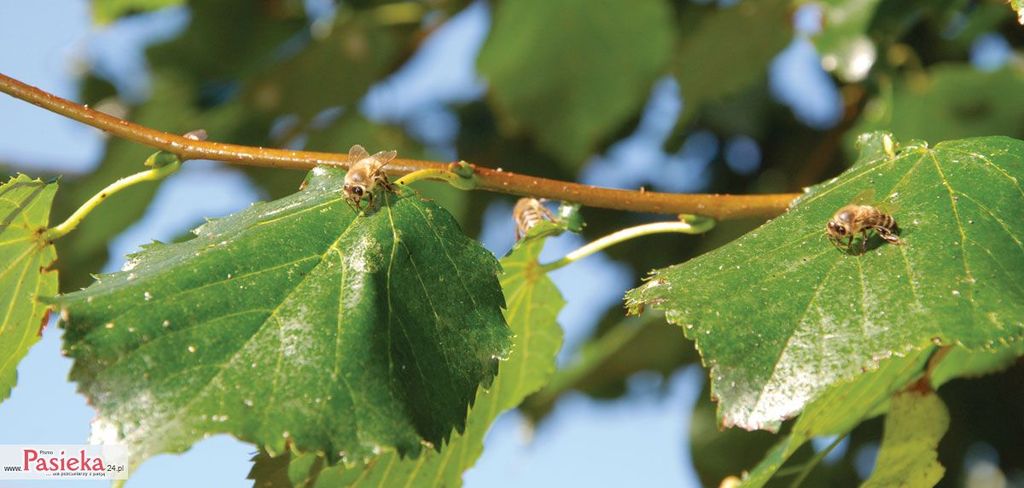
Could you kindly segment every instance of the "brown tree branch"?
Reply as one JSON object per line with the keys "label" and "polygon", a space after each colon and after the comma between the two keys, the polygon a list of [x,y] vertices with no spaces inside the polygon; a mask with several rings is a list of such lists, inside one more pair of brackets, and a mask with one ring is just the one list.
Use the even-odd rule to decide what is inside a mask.
{"label": "brown tree branch", "polygon": [[[797,194],[731,195],[709,194],[678,194],[612,189],[518,174],[470,164],[474,172],[476,188],[508,194],[574,202],[589,206],[639,212],[700,214],[721,220],[751,217],[767,218],[782,214]],[[319,164],[348,167],[347,155],[341,154],[253,147],[192,139],[142,126],[83,106],[0,74],[0,91],[11,96],[125,139],[176,154],[182,159],[208,159],[243,165],[308,170]],[[448,168],[446,163],[396,158],[387,168],[391,175],[404,175],[416,170]]]}

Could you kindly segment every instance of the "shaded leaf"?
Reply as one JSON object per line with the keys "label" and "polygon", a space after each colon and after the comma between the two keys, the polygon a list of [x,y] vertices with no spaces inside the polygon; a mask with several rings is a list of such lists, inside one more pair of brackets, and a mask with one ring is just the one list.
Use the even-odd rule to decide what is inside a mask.
{"label": "shaded leaf", "polygon": [[667,65],[674,33],[669,7],[663,0],[568,0],[557,2],[542,0],[519,0],[499,3],[495,8],[493,27],[478,57],[478,70],[490,85],[489,99],[503,117],[507,129],[526,132],[535,137],[540,147],[557,156],[569,167],[577,167],[611,133],[640,109],[654,80]]}
{"label": "shaded leaf", "polygon": [[823,24],[822,30],[814,37],[814,42],[822,58],[822,64],[828,71],[834,71],[843,81],[858,81],[864,78],[877,56],[877,46],[867,35],[868,28],[875,14],[880,0],[820,0],[811,2],[820,6],[822,10]]}
{"label": "shaded leaf", "polygon": [[[674,54],[673,71],[680,86],[684,102],[683,123],[691,119],[704,103],[737,93],[753,84],[767,80],[767,68],[772,59],[785,47],[792,37],[792,27],[789,19],[791,2],[784,0],[743,1],[737,5],[725,7],[709,6],[704,8],[712,11],[690,18],[684,13],[681,39]],[[737,33],[742,33],[742,37],[753,42],[745,42],[737,40]]]}
{"label": "shaded leaf", "polygon": [[[306,19],[284,2],[255,2],[247,0],[220,0],[216,1],[190,0],[188,4],[191,16],[189,26],[176,39],[149,47],[146,53],[149,64],[159,69],[174,69],[182,76],[189,77],[191,82],[201,87],[205,94],[212,99],[218,99],[235,90],[235,79],[256,73],[263,67],[280,60],[282,44],[307,27]],[[231,28],[225,28],[225,19],[230,19]]]}
{"label": "shaded leaf", "polygon": [[1024,436],[1024,422],[1020,422],[1020,412],[1024,411],[1024,395],[1019,394],[1024,388],[1024,363],[1019,362],[1006,371],[967,380],[946,382],[938,392],[950,411],[950,428],[940,444],[940,461],[946,469],[945,479],[957,483],[970,477],[970,472],[978,465],[968,460],[977,459],[979,445],[990,446],[998,456],[998,467],[1003,473],[1010,474],[1024,469],[1024,452],[1020,450],[1021,440]]}
{"label": "shaded leaf", "polygon": [[[908,354],[934,343],[961,345],[974,350],[999,348],[1024,336],[1024,288],[1020,285],[1019,270],[1024,269],[1024,193],[1017,179],[1024,174],[1024,143],[1008,138],[994,137],[940,143],[933,150],[922,146],[908,147],[892,158],[884,154],[863,160],[838,178],[810,189],[786,214],[726,246],[688,262],[654,272],[648,284],[627,293],[632,308],[646,303],[665,311],[669,321],[683,326],[688,337],[694,338],[711,375],[714,396],[720,400],[719,422],[749,429],[776,429],[780,421],[797,413],[831,384],[851,379],[887,356]],[[895,217],[900,226],[903,245],[881,244],[876,236],[865,254],[837,249],[826,239],[824,226],[834,213],[864,190],[874,190],[882,203],[898,205]]]}
{"label": "shaded leaf", "polygon": [[185,0],[94,0],[91,2],[94,21],[100,24],[105,24],[111,22],[124,15],[161,9],[171,6],[183,4]]}
{"label": "shaded leaf", "polygon": [[208,434],[227,432],[276,454],[290,444],[297,450],[323,452],[330,460],[358,461],[387,448],[415,456],[426,442],[439,447],[454,429],[462,431],[467,409],[481,382],[488,382],[508,347],[509,333],[500,309],[504,304],[497,281],[498,262],[474,241],[464,236],[446,211],[406,190],[386,196],[378,211],[358,216],[342,197],[343,172],[318,167],[305,191],[208,223],[196,230],[197,238],[178,244],[153,244],[130,260],[123,271],[103,277],[88,289],[64,296],[60,301],[68,314],[64,347],[75,361],[71,375],[99,412],[93,427],[94,440],[126,444],[135,463],[159,452],[180,452]]}
{"label": "shaded leaf", "polygon": [[958,347],[953,348],[931,373],[932,388],[937,388],[953,379],[964,377],[972,378],[1002,371],[1017,362],[1020,357],[1024,356],[1024,342],[1018,341],[1007,347],[990,351],[988,350],[974,351]]}
{"label": "shaded leaf", "polygon": [[272,456],[261,449],[251,460],[253,464],[246,478],[254,481],[253,488],[280,488],[312,486],[323,467],[323,458],[314,453],[297,453],[287,452],[278,456]]}
{"label": "shaded leaf", "polygon": [[886,419],[885,430],[873,473],[861,487],[933,487],[943,477],[944,469],[937,459],[937,450],[939,442],[949,426],[949,414],[941,399],[932,392],[907,391],[894,396]]}
{"label": "shaded leaf", "polygon": [[[229,141],[236,144],[264,147],[282,145],[287,147],[291,141],[288,137],[272,138],[271,131],[275,118],[269,114],[258,113],[247,106],[238,98],[205,110],[200,116],[195,126],[206,129],[211,139],[219,141]],[[278,168],[244,166],[235,168],[244,172],[254,184],[263,190],[266,199],[276,199],[295,193],[305,176],[303,172]]]}
{"label": "shaded leaf", "polygon": [[397,65],[404,50],[407,33],[396,27],[378,24],[371,13],[355,13],[351,15],[339,15],[327,36],[313,36],[301,52],[248,82],[244,97],[255,109],[276,114],[296,114],[306,120],[331,106],[348,105],[357,101],[365,94],[366,90]]}
{"label": "shaded leaf", "polygon": [[49,306],[38,301],[38,297],[49,297],[57,293],[57,273],[48,269],[57,257],[54,247],[40,237],[48,225],[51,206],[57,187],[56,183],[48,184],[21,174],[0,185],[0,262],[4,263],[0,271],[0,401],[6,399],[16,382],[18,364],[34,343],[38,341],[46,321]]}
{"label": "shaded leaf", "polygon": [[[516,406],[528,395],[544,385],[555,370],[555,358],[562,342],[562,332],[555,319],[564,305],[560,292],[539,266],[538,258],[545,241],[543,236],[554,228],[545,224],[532,229],[529,237],[518,244],[501,262],[503,269],[501,284],[508,303],[505,316],[515,336],[511,354],[491,386],[480,391],[467,419],[467,426],[464,434],[457,434],[438,452],[427,451],[417,459],[402,460],[393,452],[376,457],[363,468],[347,469],[341,465],[311,474],[307,463],[304,471],[308,476],[291,476],[290,483],[297,486],[316,480],[315,486],[460,486],[462,473],[473,465],[482,452],[484,437],[497,415]],[[250,476],[257,486],[289,486],[274,484],[274,475],[280,472],[272,467],[281,461],[258,455]],[[293,469],[300,460],[292,460]]]}
{"label": "shaded leaf", "polygon": [[666,376],[683,365],[697,360],[695,350],[691,342],[684,340],[679,329],[666,323],[660,314],[652,314],[639,318],[628,318],[617,324],[601,336],[584,344],[568,365],[558,370],[545,387],[527,399],[521,409],[536,422],[547,415],[561,396],[573,390],[583,391],[597,397],[618,396],[626,392],[625,381],[639,371],[654,371]]}
{"label": "shaded leaf", "polygon": [[740,429],[719,429],[716,419],[716,405],[710,400],[710,387],[705,383],[691,415],[689,425],[689,434],[690,451],[694,468],[701,481],[701,486],[718,486],[722,480],[729,476],[734,476],[742,470],[756,465],[779,440],[779,436],[763,431],[747,431]]}
{"label": "shaded leaf", "polygon": [[[849,131],[853,135],[878,130],[890,131],[900,140],[918,139],[937,141],[995,134],[1024,137],[1024,118],[1020,114],[1020,94],[1024,92],[1024,71],[1011,67],[991,72],[980,71],[967,64],[941,64],[930,67],[926,75],[908,75],[898,80],[890,91],[867,104],[859,123]],[[847,146],[852,149],[852,136]]]}

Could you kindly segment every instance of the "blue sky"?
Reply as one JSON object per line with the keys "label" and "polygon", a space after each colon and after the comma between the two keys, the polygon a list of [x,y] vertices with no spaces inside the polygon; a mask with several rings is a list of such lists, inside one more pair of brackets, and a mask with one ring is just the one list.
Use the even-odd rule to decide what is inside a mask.
{"label": "blue sky", "polygon": [[[667,394],[656,393],[658,380],[642,374],[629,383],[633,394],[623,400],[598,402],[576,394],[568,394],[538,431],[526,436],[527,426],[515,412],[500,417],[488,438],[483,458],[465,476],[466,486],[624,486],[642,480],[646,486],[698,486],[688,459],[688,421],[705,376],[700,369],[690,366],[668,379]],[[119,86],[134,99],[146,97],[145,77],[141,77],[143,41],[164,38],[184,26],[188,15],[181,9],[138,18],[103,29],[91,26],[87,2],[80,0],[38,0],[34,2],[0,2],[0,72],[66,97],[75,98],[75,77],[89,64],[118,79]],[[473,70],[475,55],[488,29],[488,11],[479,2],[434,34],[402,70],[372,89],[360,107],[372,119],[403,124],[439,153],[455,156],[452,140],[458,125],[443,103],[478,98],[485,89]],[[761,160],[756,142],[743,136],[721,141],[709,132],[694,132],[677,154],[662,153],[660,148],[686,99],[668,77],[655,85],[643,119],[635,132],[591,160],[580,179],[593,184],[634,187],[659,177],[658,190],[697,191],[704,185],[706,165],[721,153],[735,172],[755,171]],[[0,444],[86,442],[93,413],[66,378],[71,362],[60,355],[60,329],[52,324],[19,368],[19,383],[10,399],[0,405]],[[152,239],[170,239],[204,217],[220,216],[242,209],[261,196],[236,170],[213,163],[192,162],[164,183],[144,218],[111,242],[112,260],[104,269],[119,269],[124,255]],[[0,164],[12,164],[22,171],[85,173],[97,163],[104,137],[99,132],[11,98],[0,95]],[[628,268],[600,254],[553,273],[553,277],[569,303],[559,318],[566,330],[567,346],[559,359],[564,364],[607,307],[620,306],[621,294],[638,280]],[[186,481],[205,486],[250,486],[245,479],[253,447],[226,436],[215,436],[199,443],[183,455],[160,455],[143,464],[126,486],[171,487]],[[773,63],[772,92],[809,126],[828,127],[839,118],[839,99],[834,84],[820,69],[811,44],[799,36]],[[481,242],[501,256],[512,242],[511,199],[488,207]],[[556,258],[583,243],[576,235],[553,240],[544,251],[544,259]],[[34,481],[24,486],[64,486]],[[90,482],[71,482],[68,486],[89,486]]]}

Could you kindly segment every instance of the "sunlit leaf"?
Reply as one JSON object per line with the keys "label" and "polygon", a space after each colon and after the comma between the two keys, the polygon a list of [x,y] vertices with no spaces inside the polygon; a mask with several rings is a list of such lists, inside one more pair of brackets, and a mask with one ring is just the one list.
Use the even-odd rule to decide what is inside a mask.
{"label": "sunlit leaf", "polygon": [[861,487],[932,487],[943,477],[944,469],[939,463],[937,450],[939,442],[949,426],[949,414],[941,399],[932,392],[907,391],[893,396],[886,420],[885,430],[873,473]]}
{"label": "sunlit leaf", "polygon": [[931,387],[935,388],[955,378],[976,376],[1000,370],[1010,365],[1024,350],[1020,342],[994,351],[971,351],[957,346],[945,352],[933,347],[904,357],[896,357],[883,361],[879,369],[862,375],[848,383],[843,383],[830,387],[821,397],[810,404],[796,421],[791,433],[781,440],[749,474],[744,480],[743,487],[755,487],[764,486],[799,448],[816,436],[846,435],[859,423],[890,411],[891,405],[889,396],[906,387],[924,372],[927,360],[940,360],[930,373]]}
{"label": "sunlit leaf", "polygon": [[790,433],[777,443],[765,456],[760,463],[744,476],[742,487],[747,488],[764,486],[798,449],[813,438],[820,436],[845,435],[863,420],[885,413],[891,395],[904,387],[913,379],[921,374],[934,347],[902,357],[896,357],[883,361],[878,369],[861,375],[854,380],[832,386],[808,406],[797,420]]}
{"label": "sunlit leaf", "polygon": [[[515,336],[509,359],[502,363],[500,372],[490,387],[480,391],[467,419],[466,432],[454,436],[439,452],[427,451],[417,459],[403,460],[392,452],[378,457],[364,467],[350,469],[340,466],[310,473],[309,464],[297,470],[308,476],[290,476],[290,483],[297,486],[308,483],[324,487],[353,486],[460,486],[462,473],[474,464],[483,450],[483,439],[494,420],[499,414],[518,405],[525,397],[545,384],[555,369],[555,358],[562,342],[562,332],[555,319],[565,303],[558,290],[539,266],[538,257],[545,241],[544,235],[553,231],[555,227],[543,224],[531,231],[530,237],[520,242],[501,262],[503,269],[501,284],[508,303],[505,316]],[[281,477],[281,470],[273,468],[280,462],[263,455],[257,457],[250,477],[255,480],[255,486],[283,486],[274,482]],[[298,461],[292,459],[290,473]],[[309,460],[297,460],[305,464]]]}
{"label": "sunlit leaf", "polygon": [[289,445],[299,450],[322,452],[332,460],[358,461],[387,449],[415,456],[427,442],[438,447],[454,430],[462,432],[466,413],[480,383],[489,382],[508,346],[510,333],[500,312],[504,304],[498,281],[499,263],[477,243],[463,235],[446,211],[406,190],[379,200],[380,208],[366,216],[356,213],[342,197],[343,172],[333,169],[315,169],[306,190],[280,200],[251,207],[228,218],[212,221],[196,230],[197,238],[178,244],[153,244],[129,260],[123,271],[100,278],[94,286],[60,299],[68,315],[64,347],[75,361],[71,376],[99,412],[93,427],[94,440],[128,445],[134,463],[159,452],[180,452],[208,434],[227,432],[277,454]]}
{"label": "sunlit leaf", "polygon": [[7,398],[16,381],[16,367],[31,346],[38,341],[46,321],[48,306],[38,301],[38,297],[49,297],[57,293],[57,273],[48,269],[57,256],[53,246],[40,237],[48,224],[51,206],[58,185],[54,183],[48,184],[19,174],[0,185],[0,262],[4,263],[0,269],[0,401]]}
{"label": "sunlit leaf", "polygon": [[[832,383],[849,380],[887,357],[915,352],[933,343],[954,344],[974,350],[997,349],[1024,337],[1024,286],[1020,286],[1020,270],[1024,268],[1024,193],[1018,180],[1024,173],[1024,143],[1008,138],[992,137],[940,143],[937,147],[910,146],[891,156],[876,151],[838,178],[810,189],[786,214],[726,246],[688,262],[655,272],[647,284],[627,294],[632,307],[645,303],[666,311],[669,321],[683,326],[688,337],[695,339],[711,375],[714,395],[720,402],[719,420],[726,426],[775,429],[784,418],[792,417]],[[864,254],[858,242],[849,250],[835,248],[826,237],[825,225],[835,212],[865,190],[874,191],[882,208],[890,207],[901,230],[902,245],[887,244],[874,236]]]}
{"label": "sunlit leaf", "polygon": [[507,130],[528,132],[536,139],[539,145],[571,167],[577,167],[602,140],[639,110],[655,78],[667,67],[673,38],[672,15],[666,2],[659,0],[566,0],[555,2],[544,0],[518,0],[498,4],[495,9],[493,26],[478,58],[478,69],[490,86],[490,101],[504,117]]}

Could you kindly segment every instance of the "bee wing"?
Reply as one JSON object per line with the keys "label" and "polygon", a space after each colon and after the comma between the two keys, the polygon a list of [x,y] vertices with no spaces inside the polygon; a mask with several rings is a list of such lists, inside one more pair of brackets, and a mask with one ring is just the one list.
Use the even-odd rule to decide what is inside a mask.
{"label": "bee wing", "polygon": [[894,193],[876,203],[876,208],[885,213],[890,215],[896,212],[900,209],[900,204],[893,200],[898,197],[898,193]]}
{"label": "bee wing", "polygon": [[854,196],[850,203],[856,205],[868,205],[876,208],[884,213],[891,214],[899,209],[899,205],[892,199],[899,195],[893,194],[883,199],[878,199],[874,188],[869,188],[860,192]]}
{"label": "bee wing", "polygon": [[366,158],[369,157],[368,152],[360,145],[356,144],[351,147],[348,154],[349,156],[349,161],[354,163]]}
{"label": "bee wing", "polygon": [[386,166],[390,162],[397,156],[397,150],[391,150],[389,151],[382,151],[377,153],[373,155],[373,158],[378,161],[382,165],[380,167]]}
{"label": "bee wing", "polygon": [[853,197],[849,203],[855,205],[873,205],[876,203],[875,200],[876,193],[875,189],[871,188],[866,189],[861,191]]}

